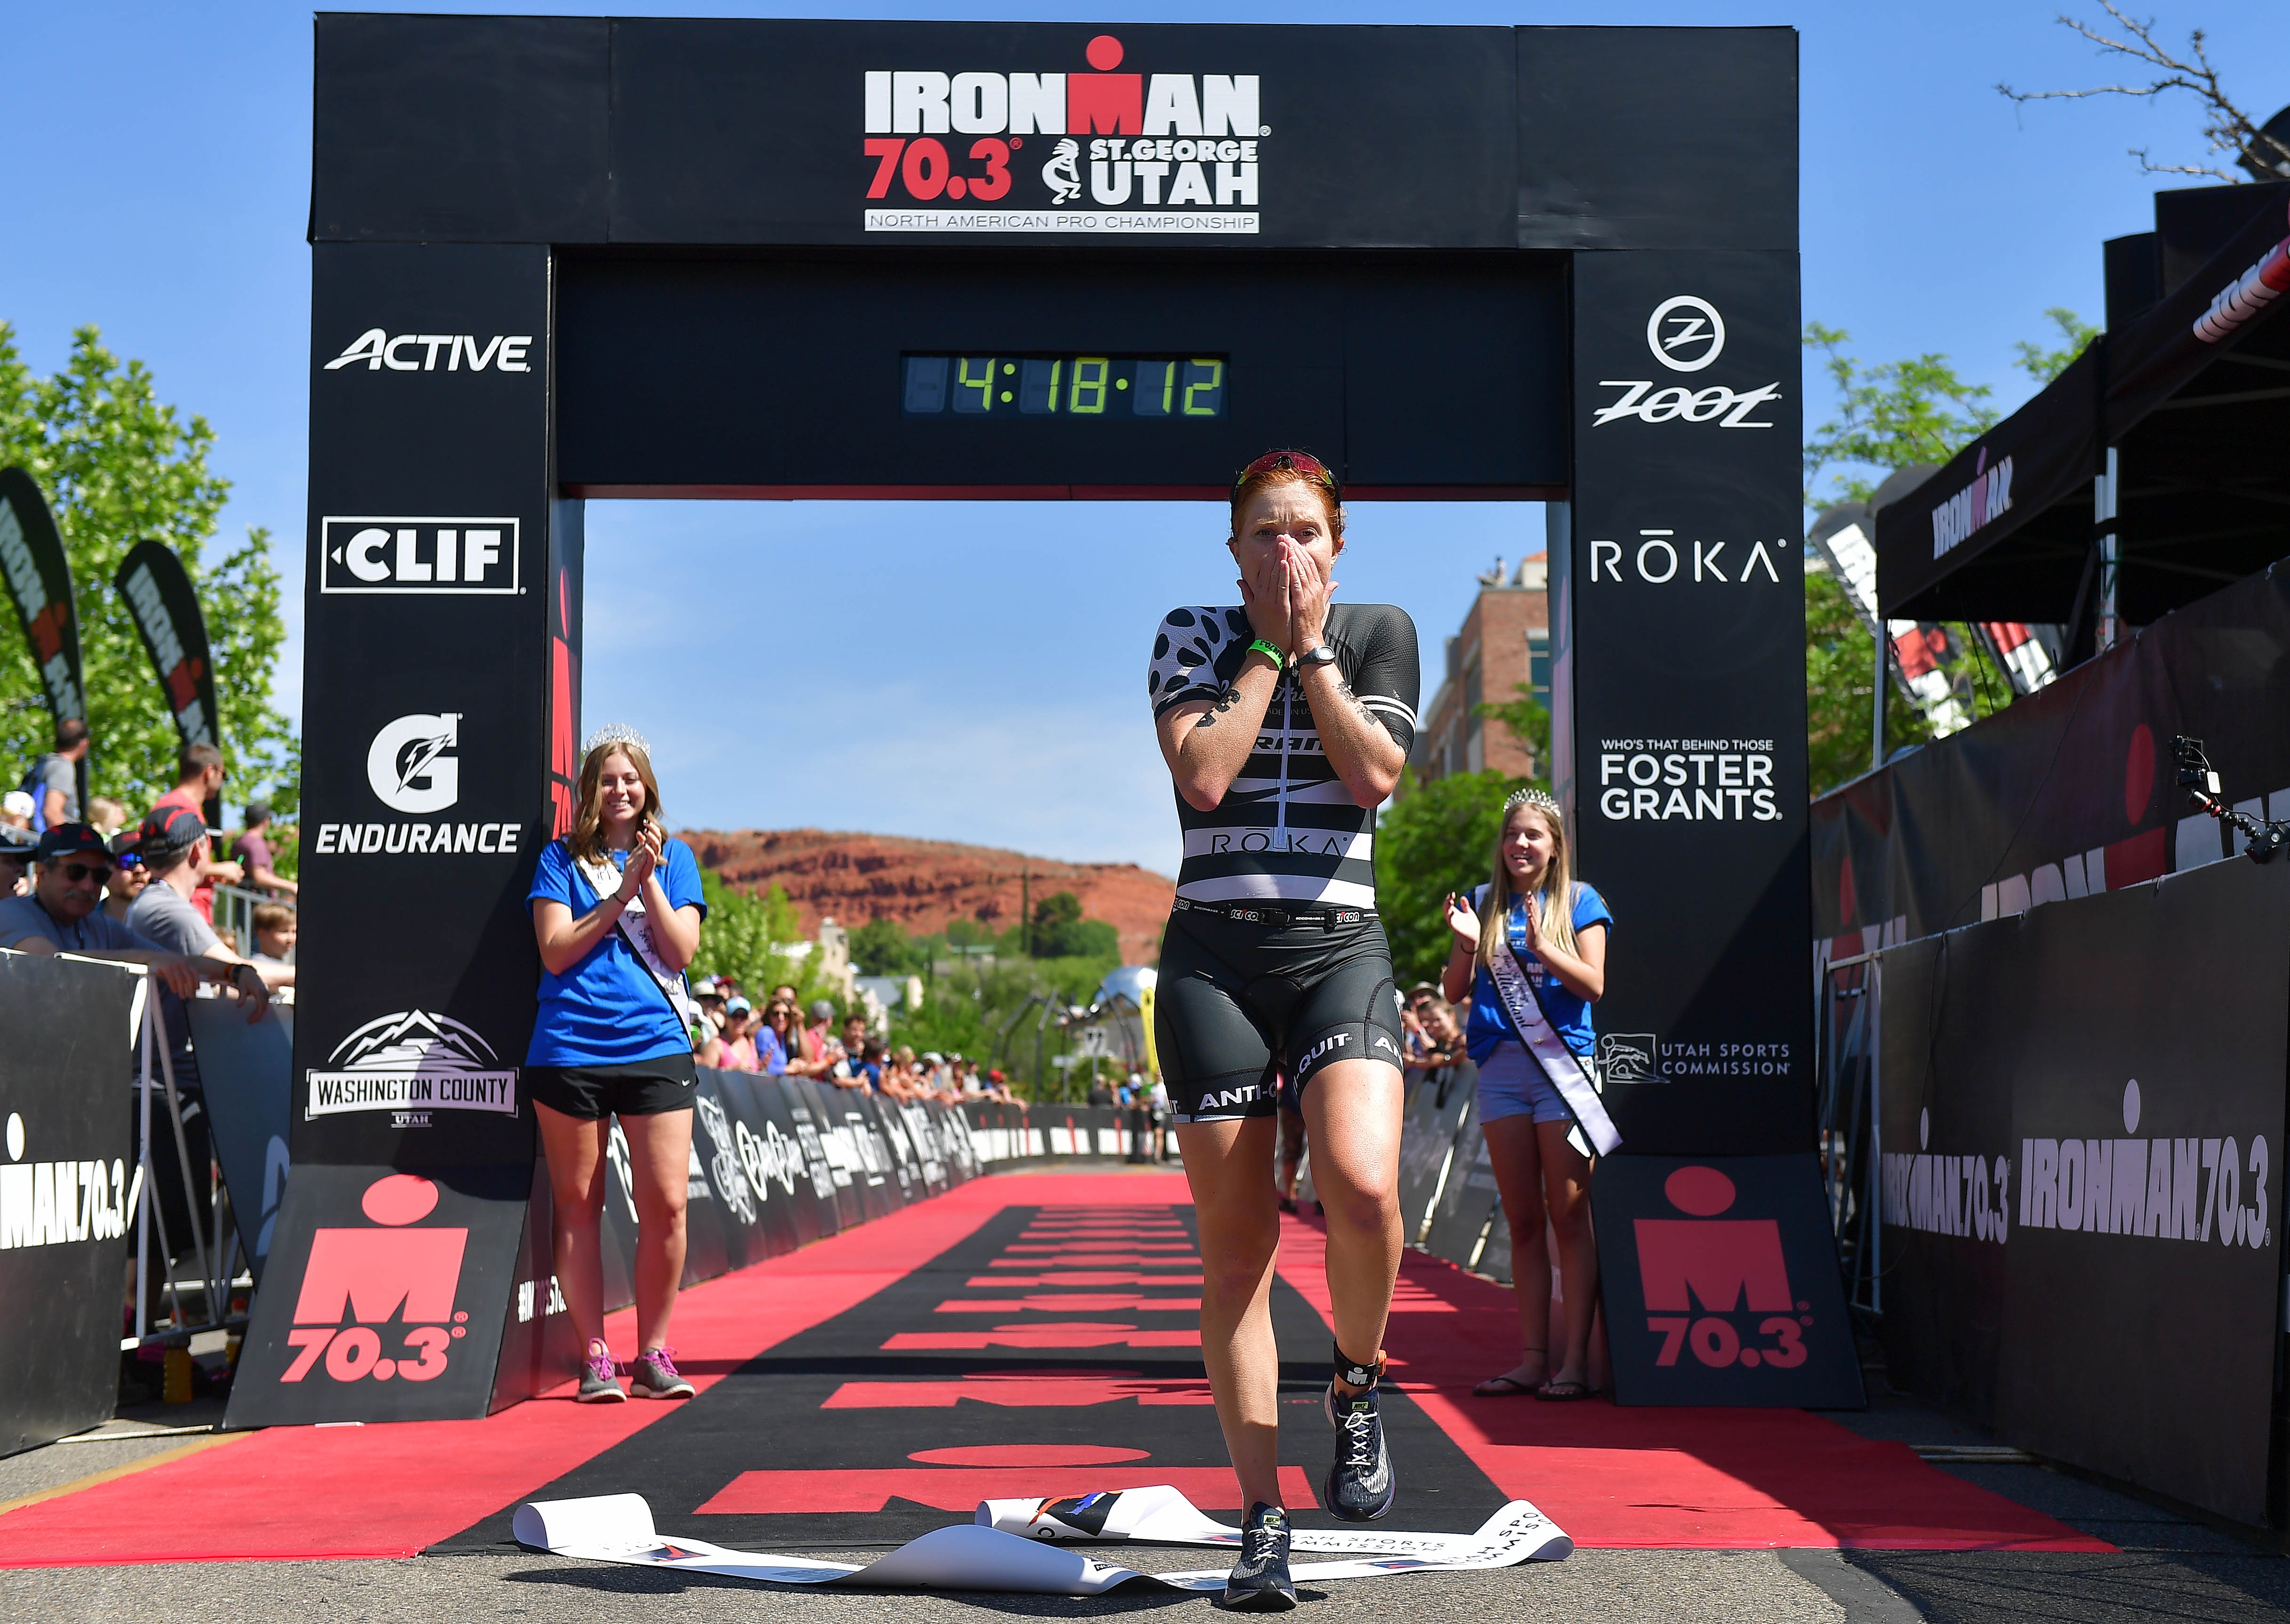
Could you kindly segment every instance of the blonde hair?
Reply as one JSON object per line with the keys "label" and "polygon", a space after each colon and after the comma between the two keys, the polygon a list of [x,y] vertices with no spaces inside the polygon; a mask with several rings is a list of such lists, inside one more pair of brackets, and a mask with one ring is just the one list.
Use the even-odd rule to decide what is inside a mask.
{"label": "blonde hair", "polygon": [[648,754],[639,741],[627,739],[611,739],[591,747],[583,762],[578,786],[579,808],[571,834],[566,837],[568,848],[575,858],[599,862],[607,860],[604,839],[601,802],[601,778],[605,760],[616,754],[626,756],[645,788],[645,802],[638,814],[637,833],[648,825],[659,827],[665,836],[659,789]]}
{"label": "blonde hair", "polygon": [[1494,844],[1491,883],[1480,914],[1481,932],[1476,963],[1492,972],[1494,950],[1506,940],[1507,920],[1516,897],[1504,850],[1514,820],[1528,813],[1540,819],[1553,838],[1554,846],[1541,892],[1546,932],[1558,948],[1572,955],[1576,950],[1572,918],[1575,891],[1571,868],[1571,851],[1563,815],[1554,801],[1534,790],[1517,791],[1508,802]]}

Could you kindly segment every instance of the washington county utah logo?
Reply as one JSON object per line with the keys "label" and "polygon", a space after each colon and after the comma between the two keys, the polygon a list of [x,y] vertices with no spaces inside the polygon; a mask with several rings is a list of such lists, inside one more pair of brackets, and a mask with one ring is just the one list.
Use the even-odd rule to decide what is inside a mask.
{"label": "washington county utah logo", "polygon": [[416,1010],[389,1014],[363,1025],[343,1040],[329,1058],[332,1069],[309,1071],[305,1119],[354,1112],[390,1111],[397,1126],[428,1126],[432,1110],[479,1111],[514,1116],[517,1069],[503,1066],[495,1052],[473,1028],[451,1017]]}
{"label": "washington county utah logo", "polygon": [[[359,1206],[374,1228],[319,1228],[314,1234],[287,1342],[297,1352],[278,1380],[292,1384],[319,1372],[336,1382],[434,1380],[446,1372],[454,1341],[465,1337],[468,1314],[453,1308],[468,1231],[466,1227],[415,1227],[436,1209],[440,1194],[435,1182],[412,1174],[390,1174],[377,1180],[364,1191]],[[393,1345],[384,1351],[385,1331]]]}
{"label": "washington county utah logo", "polygon": [[1101,34],[1085,50],[1088,71],[991,72],[901,67],[863,73],[866,231],[1100,234],[1252,235],[1259,231],[1260,149],[1269,132],[1261,122],[1258,75],[1121,72],[1127,52],[1118,38]]}

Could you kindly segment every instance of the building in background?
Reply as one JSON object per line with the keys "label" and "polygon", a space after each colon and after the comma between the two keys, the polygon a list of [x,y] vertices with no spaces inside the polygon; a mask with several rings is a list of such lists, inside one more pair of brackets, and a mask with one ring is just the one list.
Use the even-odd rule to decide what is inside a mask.
{"label": "building in background", "polygon": [[1457,633],[1445,640],[1445,675],[1417,729],[1410,760],[1418,781],[1427,783],[1453,772],[1491,769],[1516,777],[1533,777],[1539,768],[1525,741],[1515,739],[1505,725],[1476,714],[1482,701],[1504,702],[1516,698],[1518,684],[1529,684],[1538,703],[1549,705],[1550,651],[1545,554],[1537,553],[1509,570],[1499,559],[1495,569],[1481,576],[1481,588]]}

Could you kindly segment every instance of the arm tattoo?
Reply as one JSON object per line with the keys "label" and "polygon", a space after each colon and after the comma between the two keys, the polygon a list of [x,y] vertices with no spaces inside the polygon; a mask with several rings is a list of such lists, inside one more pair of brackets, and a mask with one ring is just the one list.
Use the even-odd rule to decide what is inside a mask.
{"label": "arm tattoo", "polygon": [[1218,716],[1229,710],[1241,696],[1237,685],[1228,684],[1218,693],[1213,712],[1202,714],[1195,724],[1197,728],[1207,728],[1213,725]]}

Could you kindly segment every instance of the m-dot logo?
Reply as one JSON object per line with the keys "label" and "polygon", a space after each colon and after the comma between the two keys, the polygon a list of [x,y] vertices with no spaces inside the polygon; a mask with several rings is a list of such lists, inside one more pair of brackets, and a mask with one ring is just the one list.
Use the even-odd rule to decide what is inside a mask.
{"label": "m-dot logo", "polygon": [[1085,50],[1088,71],[947,71],[936,67],[885,68],[864,72],[866,198],[865,229],[872,231],[1229,235],[1257,232],[1261,142],[1270,132],[1261,122],[1259,75],[1120,72],[1128,54],[1121,40],[1101,34]]}
{"label": "m-dot logo", "polygon": [[360,1209],[376,1228],[318,1228],[315,1232],[287,1342],[297,1353],[278,1380],[297,1384],[317,1373],[337,1382],[433,1380],[447,1372],[454,1341],[466,1337],[469,1315],[453,1307],[468,1235],[467,1227],[416,1228],[439,1204],[437,1185],[414,1174],[390,1174],[375,1180],[363,1194]]}

